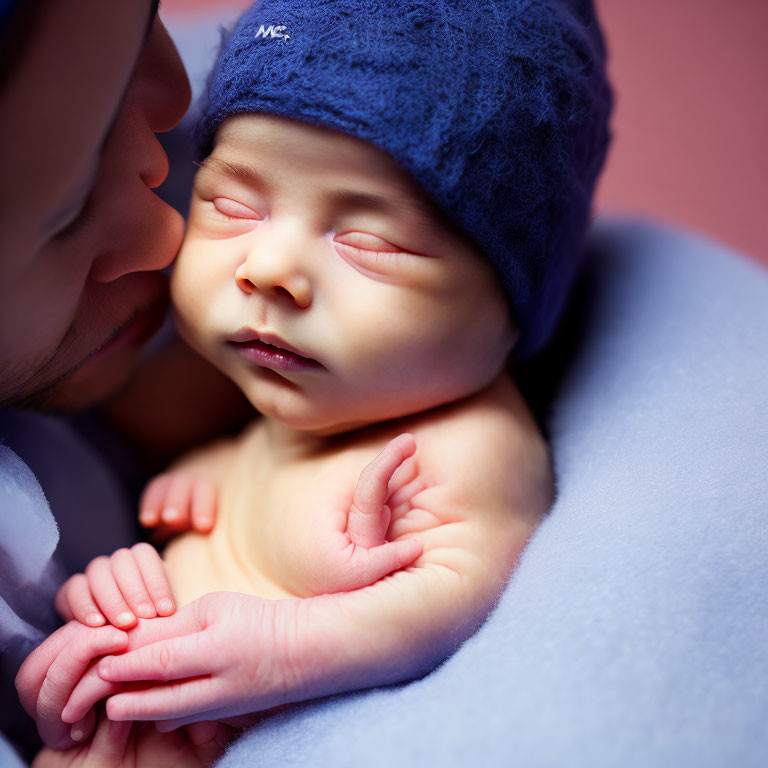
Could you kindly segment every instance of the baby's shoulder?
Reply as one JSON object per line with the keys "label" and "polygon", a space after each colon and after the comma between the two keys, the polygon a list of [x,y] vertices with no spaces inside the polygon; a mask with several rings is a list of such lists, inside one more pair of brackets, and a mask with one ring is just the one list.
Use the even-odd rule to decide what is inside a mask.
{"label": "baby's shoulder", "polygon": [[521,454],[532,454],[539,458],[546,458],[546,444],[531,412],[517,387],[509,377],[499,379],[488,389],[456,403],[436,409],[413,421],[412,430],[426,459],[430,458],[450,466],[471,461],[475,458],[479,460],[520,458]]}
{"label": "baby's shoulder", "polygon": [[442,487],[462,504],[474,509],[486,505],[514,508],[525,507],[548,508],[551,499],[553,482],[548,446],[519,390],[511,378],[501,377],[488,389],[463,401],[438,409],[412,422],[409,429],[416,438],[419,470],[432,487]]}

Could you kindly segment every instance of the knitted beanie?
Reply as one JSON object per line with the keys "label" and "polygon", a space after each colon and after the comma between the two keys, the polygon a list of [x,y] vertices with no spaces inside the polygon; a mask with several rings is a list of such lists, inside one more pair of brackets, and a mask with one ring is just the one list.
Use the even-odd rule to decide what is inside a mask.
{"label": "knitted beanie", "polygon": [[576,271],[590,217],[592,192],[610,141],[608,122],[614,97],[605,72],[606,49],[591,0],[311,0],[259,0],[244,13],[233,32],[224,41],[209,81],[209,91],[196,138],[201,155],[209,154],[216,128],[229,116],[260,111],[338,130],[368,141],[388,152],[421,186],[429,198],[495,265],[522,334],[514,353],[526,358],[544,346],[556,323]]}

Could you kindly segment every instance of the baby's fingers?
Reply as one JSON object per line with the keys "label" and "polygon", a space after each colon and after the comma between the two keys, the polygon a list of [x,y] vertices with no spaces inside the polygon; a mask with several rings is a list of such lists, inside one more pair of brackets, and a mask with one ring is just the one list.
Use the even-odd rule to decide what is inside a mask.
{"label": "baby's fingers", "polygon": [[389,482],[398,467],[416,451],[416,442],[412,435],[405,432],[389,442],[379,455],[365,467],[361,473],[353,495],[353,501],[348,514],[347,529],[350,540],[355,544],[370,548],[384,543],[386,533],[390,520],[390,511],[386,504],[389,493]]}
{"label": "baby's fingers", "polygon": [[115,682],[127,682],[145,680],[165,681],[212,675],[218,669],[218,659],[212,655],[210,644],[206,643],[200,632],[192,635],[181,636],[159,641],[118,656],[110,656],[101,660],[97,666],[99,676],[105,680]]}
{"label": "baby's fingers", "polygon": [[66,581],[58,591],[55,600],[55,607],[58,614],[65,620],[74,619],[85,625],[95,627],[102,626],[107,621],[99,610],[92,595],[88,580],[84,574],[76,574]]}
{"label": "baby's fingers", "polygon": [[120,628],[126,628],[136,623],[136,617],[125,601],[112,570],[110,557],[99,557],[90,562],[86,569],[86,575],[91,592],[101,610],[111,624]]}
{"label": "baby's fingers", "polygon": [[129,722],[115,723],[103,716],[97,727],[87,754],[87,766],[106,766],[123,765],[125,761],[125,755],[130,734],[133,724]]}
{"label": "baby's fingers", "polygon": [[110,626],[97,629],[87,629],[79,626],[79,632],[73,632],[71,640],[56,657],[46,671],[40,687],[35,706],[38,728],[43,741],[49,746],[62,749],[70,747],[70,727],[61,721],[61,713],[69,699],[72,692],[93,658],[108,653],[113,653],[124,649],[128,641],[127,635]]}
{"label": "baby's fingers", "polygon": [[156,535],[159,540],[165,539],[177,532],[190,529],[209,534],[215,524],[216,510],[216,488],[209,480],[197,478],[183,471],[174,471],[156,477],[149,483],[142,496],[139,519],[143,526],[158,528]]}
{"label": "baby's fingers", "polygon": [[192,476],[181,472],[177,472],[170,475],[170,479],[161,514],[161,521],[164,526],[173,531],[187,530],[190,526],[190,519],[194,486],[195,482]]}
{"label": "baby's fingers", "polygon": [[176,606],[160,555],[150,544],[140,543],[133,546],[131,551],[141,573],[142,578],[157,611],[160,616],[168,616],[176,611]]}
{"label": "baby's fingers", "polygon": [[133,551],[124,548],[115,552],[111,559],[111,567],[113,575],[122,595],[132,612],[140,618],[154,618],[157,614],[152,600],[145,585],[141,570]]}
{"label": "baby's fingers", "polygon": [[61,720],[66,723],[77,724],[84,719],[86,715],[97,702],[119,691],[122,686],[118,683],[106,681],[98,676],[95,664],[82,676],[72,692],[61,714]]}
{"label": "baby's fingers", "polygon": [[344,591],[362,588],[374,583],[388,574],[411,564],[422,554],[423,544],[416,539],[412,538],[395,542],[390,542],[368,549],[356,547],[352,557],[346,569],[346,582],[340,584],[338,591]]}
{"label": "baby's fingers", "polygon": [[140,502],[139,521],[142,525],[149,528],[158,526],[160,523],[166,497],[171,480],[171,475],[163,474],[152,479],[148,484],[143,492]]}
{"label": "baby's fingers", "polygon": [[73,724],[70,730],[70,737],[74,742],[78,743],[94,732],[96,720],[96,711],[92,708],[87,711],[85,716]]}
{"label": "baby's fingers", "polygon": [[[167,718],[179,718],[189,716],[191,721],[201,720],[199,713],[207,711],[211,704],[224,698],[227,692],[223,685],[208,678],[184,679],[167,683],[161,686],[154,686],[139,690],[118,693],[107,700],[106,711],[109,718],[114,721],[141,720],[154,720],[161,721]],[[206,720],[207,715],[201,717]]]}
{"label": "baby's fingers", "polygon": [[191,513],[192,528],[202,533],[209,533],[214,526],[216,514],[216,488],[210,481],[203,479],[198,479],[194,481],[192,492]]}

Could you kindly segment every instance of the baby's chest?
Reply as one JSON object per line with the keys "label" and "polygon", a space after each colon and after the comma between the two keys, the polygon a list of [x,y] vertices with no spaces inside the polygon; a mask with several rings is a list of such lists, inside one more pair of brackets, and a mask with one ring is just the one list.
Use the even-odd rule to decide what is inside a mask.
{"label": "baby's chest", "polygon": [[[340,478],[327,472],[286,472],[253,467],[250,472],[240,473],[233,470],[219,490],[217,520],[214,530],[207,536],[191,532],[176,537],[163,552],[166,571],[176,598],[183,605],[206,593],[219,590],[242,592],[273,599],[297,596],[293,575],[303,569],[304,561],[311,552],[311,540],[319,528],[327,527],[344,504],[339,492]],[[338,504],[328,503],[336,496]]]}
{"label": "baby's chest", "polygon": [[339,510],[346,510],[351,502],[356,478],[347,461],[328,458],[320,460],[299,462],[278,466],[265,462],[263,466],[249,468],[247,471],[233,472],[221,494],[221,512],[241,526],[248,527],[266,545],[280,539],[296,540],[307,528],[310,521],[321,516],[325,518]]}
{"label": "baby's chest", "polygon": [[250,468],[248,472],[232,472],[221,495],[219,521],[210,539],[220,571],[231,571],[233,567],[243,572],[251,584],[265,582],[271,584],[285,596],[307,596],[302,575],[313,568],[332,531],[344,531],[358,473],[349,461],[328,457],[323,459],[280,466],[265,461],[263,466]]}

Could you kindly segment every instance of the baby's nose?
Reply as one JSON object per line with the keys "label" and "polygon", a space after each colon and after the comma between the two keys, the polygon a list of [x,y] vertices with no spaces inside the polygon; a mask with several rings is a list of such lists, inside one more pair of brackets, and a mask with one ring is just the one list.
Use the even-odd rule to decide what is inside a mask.
{"label": "baby's nose", "polygon": [[298,308],[305,309],[311,305],[313,294],[312,282],[296,263],[278,255],[269,256],[250,253],[247,259],[240,264],[235,273],[235,281],[240,290],[249,295],[258,291],[270,296],[290,299]]}

